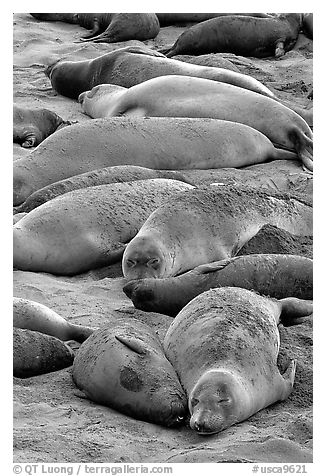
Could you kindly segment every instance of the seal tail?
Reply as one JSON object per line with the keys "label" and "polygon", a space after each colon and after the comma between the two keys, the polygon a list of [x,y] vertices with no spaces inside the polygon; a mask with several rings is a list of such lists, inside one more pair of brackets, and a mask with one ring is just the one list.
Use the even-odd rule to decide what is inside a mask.
{"label": "seal tail", "polygon": [[294,127],[292,131],[289,134],[289,138],[293,143],[296,151],[303,164],[303,169],[307,171],[312,173],[313,169],[313,140],[306,135],[300,130],[298,128]]}
{"label": "seal tail", "polygon": [[292,297],[287,297],[289,298],[280,299],[279,302],[281,305],[281,309],[280,322],[286,327],[303,323],[307,317],[311,315],[313,311],[313,304],[309,301]]}

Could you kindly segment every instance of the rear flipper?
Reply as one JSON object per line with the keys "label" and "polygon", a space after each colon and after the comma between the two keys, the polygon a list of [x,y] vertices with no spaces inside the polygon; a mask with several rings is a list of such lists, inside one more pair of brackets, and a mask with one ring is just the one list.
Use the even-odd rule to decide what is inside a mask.
{"label": "rear flipper", "polygon": [[296,151],[303,164],[303,169],[307,171],[312,173],[313,169],[313,143],[312,139],[307,136],[301,131],[297,128],[294,128],[289,134],[289,138],[293,143]]}
{"label": "rear flipper", "polygon": [[90,33],[80,38],[80,41],[86,41],[91,39],[96,36],[100,33],[100,24],[98,19],[94,17],[94,21],[93,28]]}
{"label": "rear flipper", "polygon": [[281,308],[280,322],[286,327],[294,325],[300,324],[305,321],[308,316],[312,314],[313,310],[313,306],[312,302],[292,297],[282,299],[278,300],[282,307]]}
{"label": "rear flipper", "polygon": [[296,362],[295,360],[291,360],[290,364],[281,377],[282,379],[282,387],[283,387],[281,395],[279,399],[281,401],[286,399],[290,394],[292,390],[294,383],[296,368]]}

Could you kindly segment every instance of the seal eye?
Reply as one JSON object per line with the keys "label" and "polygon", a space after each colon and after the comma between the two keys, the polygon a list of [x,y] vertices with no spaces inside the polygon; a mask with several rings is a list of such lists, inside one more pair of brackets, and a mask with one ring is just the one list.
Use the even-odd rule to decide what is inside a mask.
{"label": "seal eye", "polygon": [[136,264],[136,262],[134,260],[128,259],[126,261],[126,266],[130,268],[135,266]]}
{"label": "seal eye", "polygon": [[147,262],[147,266],[152,267],[154,269],[158,269],[160,262],[161,261],[157,258],[153,258],[151,259]]}

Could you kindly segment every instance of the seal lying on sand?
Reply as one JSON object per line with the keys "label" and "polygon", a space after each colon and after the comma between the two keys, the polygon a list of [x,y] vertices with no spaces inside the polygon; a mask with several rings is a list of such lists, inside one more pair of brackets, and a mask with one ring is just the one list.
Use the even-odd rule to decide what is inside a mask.
{"label": "seal lying on sand", "polygon": [[77,274],[94,268],[111,264],[121,259],[126,243],[132,239],[146,219],[164,200],[176,193],[193,187],[178,181],[166,179],[151,179],[142,181],[121,183],[91,187],[70,192],[56,198],[31,211],[13,227],[14,241],[13,261],[16,268],[24,270],[41,271],[62,275]]}
{"label": "seal lying on sand", "polygon": [[13,297],[13,326],[17,328],[26,329],[39,332],[53,336],[63,341],[74,340],[78,342],[82,342],[88,338],[94,331],[92,328],[71,323],[43,304],[30,300],[21,298]]}
{"label": "seal lying on sand", "polygon": [[182,174],[177,172],[156,170],[138,166],[128,165],[120,165],[101,168],[70,177],[61,181],[56,182],[40,189],[31,194],[23,204],[15,209],[15,213],[28,212],[54,198],[67,192],[87,187],[115,183],[119,183],[158,178],[164,178],[178,180],[188,183],[191,183],[184,178]]}
{"label": "seal lying on sand", "polygon": [[75,359],[73,369],[73,379],[75,383],[86,395],[90,399],[96,402],[110,407],[134,418],[155,423],[166,426],[174,426],[182,421],[187,412],[187,400],[174,369],[165,356],[161,343],[153,331],[146,325],[135,319],[120,318],[113,323],[98,330],[80,347]]}
{"label": "seal lying on sand", "polygon": [[60,94],[75,99],[83,92],[91,89],[96,85],[109,83],[125,87],[130,87],[155,77],[174,74],[180,75],[200,77],[217,81],[224,82],[239,86],[276,99],[276,95],[260,82],[248,75],[228,70],[223,68],[202,66],[186,63],[181,61],[168,59],[162,54],[146,47],[130,46],[110,52],[93,59],[80,61],[74,61],[60,60],[48,66],[44,73],[49,77],[53,88]]}
{"label": "seal lying on sand", "polygon": [[276,17],[262,18],[255,18],[251,16],[231,15],[211,19],[192,26],[183,32],[172,47],[160,50],[169,57],[181,54],[192,54],[199,55],[209,53],[220,53],[226,52],[238,55],[256,57],[261,58],[271,56],[280,57],[293,48],[297,40],[302,24],[302,15],[297,13],[280,14]]}
{"label": "seal lying on sand", "polygon": [[166,314],[174,317],[189,301],[201,293],[215,287],[234,286],[256,291],[261,294],[280,299],[289,296],[304,299],[313,299],[313,261],[305,257],[293,255],[253,254],[201,265],[186,273],[175,277],[160,279],[149,278],[131,281],[124,286],[123,291],[132,301],[135,307],[144,311]]}
{"label": "seal lying on sand", "polygon": [[60,340],[55,337],[38,332],[26,329],[21,329],[14,327],[13,330],[13,374],[15,377],[26,378],[33,376],[55,371],[71,366],[74,358],[74,353],[70,347]]}
{"label": "seal lying on sand", "polygon": [[13,141],[18,143],[25,148],[35,147],[39,144],[46,138],[60,128],[72,124],[68,121],[65,121],[55,113],[47,109],[28,109],[14,104],[13,109]]}
{"label": "seal lying on sand", "polygon": [[[211,119],[181,118],[116,118],[108,120],[94,120],[66,128],[49,138],[29,155],[14,162],[13,169],[13,197],[14,207],[20,204],[35,191],[60,180],[103,167],[126,164],[152,168],[156,170],[201,169],[232,167],[239,167],[269,160],[298,158],[294,152],[277,150],[264,135],[247,126],[227,121],[219,121]],[[181,175],[170,172],[169,177],[179,179]],[[205,136],[205,142],[197,139]]]}
{"label": "seal lying on sand", "polygon": [[155,38],[160,30],[160,26],[157,16],[153,13],[31,13],[33,17],[42,21],[61,21],[69,23],[77,24],[87,29],[92,29],[91,33],[82,38],[84,41],[103,42],[109,43],[126,41],[131,40],[146,40]]}
{"label": "seal lying on sand", "polygon": [[312,207],[287,196],[272,194],[254,189],[231,186],[212,186],[185,191],[169,199],[149,216],[137,234],[128,244],[123,254],[122,267],[124,276],[129,280],[133,279],[170,277],[192,269],[199,265],[232,257],[266,224],[274,225],[296,235],[310,235],[312,228]]}
{"label": "seal lying on sand", "polygon": [[93,117],[135,116],[168,117],[182,117],[213,118],[246,124],[263,133],[278,147],[290,150],[295,150],[307,168],[312,171],[312,131],[306,122],[294,111],[272,99],[248,90],[227,84],[200,78],[172,75],[152,79],[128,89],[113,85],[103,85],[97,86],[90,91],[82,93],[79,97],[84,112]]}
{"label": "seal lying on sand", "polygon": [[268,18],[272,16],[270,14],[262,13],[156,13],[160,23],[160,26],[164,26],[183,23],[197,23],[205,21],[214,18],[224,16],[232,15],[253,16],[251,17]]}
{"label": "seal lying on sand", "polygon": [[164,351],[177,373],[188,398],[188,405],[191,416],[190,427],[200,434],[205,435],[216,433],[244,420],[264,408],[289,396],[294,382],[296,364],[293,359],[282,376],[277,367],[277,359],[280,341],[277,325],[281,321],[285,326],[303,323],[304,317],[312,313],[312,303],[294,298],[287,298],[279,301],[266,298],[244,289],[227,287],[214,289],[201,294],[191,301],[177,316],[167,331],[164,341]]}

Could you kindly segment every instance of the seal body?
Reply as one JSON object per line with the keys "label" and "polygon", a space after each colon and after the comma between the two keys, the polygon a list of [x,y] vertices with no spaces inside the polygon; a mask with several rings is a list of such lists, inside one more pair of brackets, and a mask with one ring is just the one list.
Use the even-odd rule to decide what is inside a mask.
{"label": "seal body", "polygon": [[119,183],[158,178],[164,178],[178,180],[188,183],[191,183],[184,178],[182,174],[172,171],[156,170],[138,166],[128,165],[120,165],[101,168],[73,176],[46,186],[32,193],[20,207],[16,207],[14,217],[24,212],[28,212],[37,207],[58,196],[71,191],[88,187],[113,183]]}
{"label": "seal body", "polygon": [[[91,121],[65,128],[49,138],[29,155],[14,162],[13,169],[13,201],[15,206],[21,204],[32,193],[54,182],[99,168],[120,165],[135,165],[159,170],[202,169],[243,166],[275,159],[296,158],[296,155],[288,151],[280,151],[275,149],[267,138],[249,127],[227,121],[219,121],[211,119],[181,118],[115,118],[110,120],[102,119]],[[205,136],[205,142],[197,139]]]}
{"label": "seal body", "polygon": [[25,148],[35,147],[41,143],[46,138],[60,128],[66,125],[70,125],[70,121],[65,121],[55,113],[47,109],[28,109],[14,104],[13,109],[13,141],[18,143]]}
{"label": "seal body", "polygon": [[214,18],[223,16],[236,15],[249,16],[263,18],[267,18],[271,16],[271,15],[263,13],[156,13],[159,20],[161,26],[165,26],[170,25],[177,23],[197,23],[205,21]]}
{"label": "seal body", "polygon": [[272,99],[248,90],[231,85],[199,78],[170,75],[149,80],[125,90],[120,87],[109,85],[98,86],[89,92],[83,93],[80,98],[84,112],[94,117],[111,117],[120,115],[162,117],[202,117],[219,119],[246,124],[260,131],[279,147],[296,151],[307,168],[312,169],[312,131],[304,119],[292,110]]}
{"label": "seal body", "polygon": [[313,13],[305,13],[307,14],[303,14],[302,26],[304,34],[308,37],[308,38],[313,39]]}
{"label": "seal body", "polygon": [[75,274],[118,261],[121,257],[126,244],[135,235],[151,212],[157,208],[163,201],[173,194],[193,187],[178,181],[166,179],[152,179],[141,181],[98,186],[69,192],[50,201],[31,211],[13,227],[14,243],[14,267],[24,270],[49,272],[55,274],[68,275]]}
{"label": "seal body", "polygon": [[237,55],[258,57],[259,58],[271,56],[280,57],[293,48],[297,40],[302,21],[301,14],[291,13],[287,14],[282,14],[276,17],[262,18],[256,18],[251,16],[231,15],[211,19],[192,26],[181,34],[171,49],[162,51],[169,57],[180,54],[193,54],[197,55],[211,53],[226,52],[233,53]]}
{"label": "seal body", "polygon": [[294,297],[302,299],[313,299],[313,260],[302,256],[277,254],[253,254],[201,265],[188,272],[175,277],[160,279],[147,278],[128,282],[123,289],[125,293],[132,301],[135,307],[144,311],[155,312],[175,316],[192,299],[203,292],[216,287],[234,286],[256,291],[261,294],[279,299],[287,297]]}
{"label": "seal body", "polygon": [[134,418],[151,422],[166,426],[173,426],[181,422],[187,413],[187,400],[173,367],[166,358],[161,344],[158,338],[148,326],[134,319],[117,319],[115,322],[96,331],[80,348],[75,359],[73,369],[73,379],[75,383],[86,395],[90,399],[96,402],[110,407]]}
{"label": "seal body", "polygon": [[17,328],[40,332],[44,334],[50,335],[64,341],[70,340],[74,340],[78,342],[82,342],[90,336],[94,330],[88,327],[74,324],[69,322],[50,308],[40,303],[26,299],[14,297],[13,300],[13,326]]}
{"label": "seal body", "polygon": [[14,327],[13,330],[13,376],[21,378],[25,378],[59,370],[71,366],[74,358],[74,353],[71,348],[55,337],[38,332],[26,329],[21,329]]}
{"label": "seal body", "polygon": [[[201,294],[191,301],[176,317],[167,331],[164,341],[164,351],[178,374],[181,383],[187,394],[189,410],[191,415],[190,426],[197,432],[204,435],[216,433],[244,420],[260,410],[280,400],[285,400],[293,388],[296,363],[292,361],[282,376],[277,367],[277,360],[280,339],[277,324],[287,318],[287,304],[266,298],[244,289],[227,287],[213,289]],[[287,325],[302,322],[302,316],[312,313],[311,304],[298,300],[290,300],[293,304],[293,313]]]}
{"label": "seal body", "polygon": [[274,195],[255,189],[213,185],[209,187],[200,187],[185,191],[168,200],[150,215],[137,234],[128,244],[123,254],[122,267],[124,275],[127,279],[158,278],[170,277],[194,268],[198,265],[229,258],[236,255],[243,245],[256,235],[263,225],[270,224],[283,229],[295,235],[310,235],[312,228],[312,207],[294,199],[280,195]]}
{"label": "seal body", "polygon": [[90,34],[82,38],[87,41],[111,43],[132,40],[148,40],[156,37],[160,29],[159,22],[155,14],[151,13],[58,13],[32,13],[33,17],[43,21],[61,21],[76,24],[91,30]]}
{"label": "seal body", "polygon": [[113,51],[90,60],[76,61],[60,60],[48,66],[45,73],[49,78],[53,88],[60,94],[75,99],[83,92],[91,89],[96,85],[109,83],[128,88],[152,78],[167,75],[179,75],[199,77],[232,84],[251,90],[270,97],[277,98],[265,85],[250,76],[223,68],[200,66],[166,58],[163,54],[145,47],[131,46]]}

